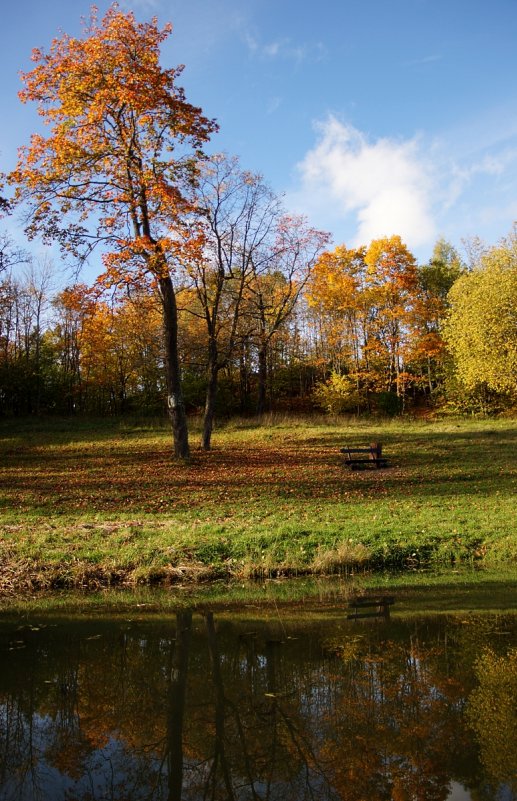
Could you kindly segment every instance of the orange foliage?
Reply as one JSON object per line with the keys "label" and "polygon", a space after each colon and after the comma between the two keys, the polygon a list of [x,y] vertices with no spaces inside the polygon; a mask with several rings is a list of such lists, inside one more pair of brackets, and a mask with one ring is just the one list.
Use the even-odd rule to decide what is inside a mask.
{"label": "orange foliage", "polygon": [[[9,179],[16,185],[17,199],[29,201],[32,213],[29,235],[40,233],[48,239],[55,239],[74,253],[94,240],[105,245],[105,278],[110,284],[125,279],[124,268],[135,268],[137,264],[159,277],[168,272],[167,260],[178,258],[180,250],[199,247],[197,234],[192,237],[183,220],[192,207],[188,196],[201,146],[217,126],[202,115],[201,110],[186,102],[183,90],[175,84],[182,67],[163,69],[159,64],[160,46],[173,30],[169,24],[160,30],[155,19],[148,23],[137,23],[132,13],[123,14],[115,3],[99,23],[94,8],[81,40],[64,35],[54,40],[48,54],[36,49],[31,56],[37,66],[22,76],[24,87],[19,95],[23,102],[34,101],[50,132],[45,136],[34,134],[28,147],[21,148],[18,164]],[[93,216],[97,230],[86,230],[84,223]],[[172,231],[181,230],[180,237],[170,235]]]}

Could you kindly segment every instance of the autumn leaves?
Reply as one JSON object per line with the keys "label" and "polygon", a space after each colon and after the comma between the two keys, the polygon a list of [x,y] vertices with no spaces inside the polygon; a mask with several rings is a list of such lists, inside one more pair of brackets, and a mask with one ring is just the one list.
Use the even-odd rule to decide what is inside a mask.
{"label": "autumn leaves", "polygon": [[431,393],[437,384],[436,374],[444,346],[440,330],[440,322],[446,310],[446,292],[458,271],[455,264],[440,263],[443,274],[442,287],[425,284],[426,272],[418,268],[414,257],[398,236],[373,241],[368,248],[348,249],[341,247],[327,253],[319,260],[309,282],[307,297],[314,328],[318,333],[321,357],[331,368],[331,378],[317,388],[317,397],[321,406],[332,412],[371,410],[379,405],[381,392],[391,394],[401,410],[410,389],[425,386]]}

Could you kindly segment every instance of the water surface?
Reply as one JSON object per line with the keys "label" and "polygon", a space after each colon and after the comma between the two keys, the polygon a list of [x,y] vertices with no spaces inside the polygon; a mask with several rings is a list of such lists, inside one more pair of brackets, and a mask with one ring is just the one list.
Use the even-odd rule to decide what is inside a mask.
{"label": "water surface", "polygon": [[0,801],[77,801],[163,799],[170,801],[230,800],[314,801],[511,801],[517,798],[517,616],[513,614],[450,614],[349,622],[345,616],[304,620],[280,609],[266,617],[258,610],[242,615],[183,611],[156,619],[88,619],[70,622],[36,616],[21,623],[5,622],[0,626]]}

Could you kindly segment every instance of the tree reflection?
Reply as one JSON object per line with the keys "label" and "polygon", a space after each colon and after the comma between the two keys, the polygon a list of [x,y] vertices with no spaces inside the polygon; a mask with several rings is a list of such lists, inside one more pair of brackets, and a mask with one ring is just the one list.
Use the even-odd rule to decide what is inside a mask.
{"label": "tree reflection", "polygon": [[189,649],[191,636],[192,618],[192,612],[178,612],[176,620],[176,637],[174,646],[171,650],[171,662],[169,672],[167,730],[168,801],[181,801],[183,782],[183,725],[185,710]]}
{"label": "tree reflection", "polygon": [[517,649],[513,649],[503,656],[498,656],[491,650],[487,650],[478,661],[476,665],[476,672],[479,684],[469,698],[467,714],[470,725],[475,732],[480,746],[481,760],[494,786],[505,782],[515,791],[517,787]]}
{"label": "tree reflection", "polygon": [[[498,784],[505,783],[508,799],[515,790],[517,638],[516,618],[500,618],[480,627],[476,649],[476,621],[448,620],[382,624],[343,624],[337,632],[321,625],[281,633],[260,621],[253,627],[216,620],[212,612],[196,617],[183,610],[167,625],[136,624],[81,626],[11,632],[5,643],[0,688],[0,801],[115,799],[122,801],[278,801],[446,801],[451,779],[471,789],[472,798],[496,798]],[[493,648],[476,662],[483,641]],[[468,696],[468,722],[477,734],[474,739],[464,717]]]}
{"label": "tree reflection", "polygon": [[436,671],[434,645],[426,646],[414,636],[409,646],[388,640],[375,647],[365,642],[365,652],[346,658],[345,680],[339,682],[335,703],[328,716],[329,725],[325,748],[329,750],[335,769],[335,783],[339,787],[340,797],[349,801],[392,799],[425,799],[429,801],[440,801],[447,798],[450,779],[453,775],[457,754],[470,747],[461,723],[461,706],[458,702],[459,688],[455,680],[444,681]]}

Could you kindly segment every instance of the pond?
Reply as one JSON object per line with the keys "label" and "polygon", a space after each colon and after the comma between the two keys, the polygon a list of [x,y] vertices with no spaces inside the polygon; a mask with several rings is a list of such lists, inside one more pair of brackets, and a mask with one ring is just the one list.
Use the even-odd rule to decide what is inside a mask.
{"label": "pond", "polygon": [[343,615],[291,613],[280,608],[266,614],[259,608],[241,613],[184,610],[156,617],[61,619],[34,615],[21,624],[5,620],[0,626],[0,797],[1,801],[136,799],[251,801],[335,801],[510,801],[517,798],[517,617],[514,613],[417,615],[350,621]]}

